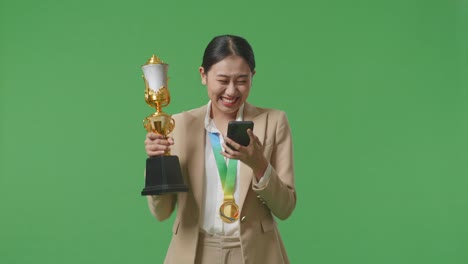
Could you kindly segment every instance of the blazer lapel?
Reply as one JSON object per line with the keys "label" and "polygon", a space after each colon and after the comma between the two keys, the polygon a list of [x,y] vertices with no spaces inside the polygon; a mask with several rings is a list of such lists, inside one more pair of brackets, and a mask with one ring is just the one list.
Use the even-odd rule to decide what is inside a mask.
{"label": "blazer lapel", "polygon": [[204,119],[206,111],[206,106],[195,110],[189,114],[191,119],[188,123],[186,134],[186,142],[189,155],[188,160],[188,173],[193,195],[200,211],[203,203],[203,197],[205,176],[205,141],[206,139],[204,123]]}
{"label": "blazer lapel", "polygon": [[[253,106],[246,102],[244,108],[244,121],[254,121],[254,133],[259,139],[263,146],[266,132],[267,113],[261,113]],[[252,178],[253,180],[254,175],[250,167],[241,162],[240,163],[240,184],[239,189],[240,187],[238,206],[239,204],[241,211],[247,194],[249,189],[251,188]]]}

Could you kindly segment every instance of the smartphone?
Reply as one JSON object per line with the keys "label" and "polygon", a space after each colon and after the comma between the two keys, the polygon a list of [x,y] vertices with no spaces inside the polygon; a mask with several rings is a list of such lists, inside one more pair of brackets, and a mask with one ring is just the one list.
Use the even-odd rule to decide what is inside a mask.
{"label": "smartphone", "polygon": [[[243,146],[248,146],[250,142],[250,138],[247,133],[247,129],[249,129],[250,128],[253,132],[254,123],[251,121],[230,121],[228,125],[227,137],[228,137],[233,140],[237,143]],[[235,150],[231,145],[227,144],[228,147]]]}

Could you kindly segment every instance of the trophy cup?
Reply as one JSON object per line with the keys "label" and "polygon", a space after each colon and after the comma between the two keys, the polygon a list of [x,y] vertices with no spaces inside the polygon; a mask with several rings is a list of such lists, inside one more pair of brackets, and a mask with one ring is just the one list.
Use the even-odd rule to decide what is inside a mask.
{"label": "trophy cup", "polygon": [[[162,111],[162,107],[169,105],[170,101],[170,96],[167,83],[167,73],[169,65],[163,62],[157,57],[154,54],[142,68],[144,75],[143,77],[146,85],[145,92],[145,100],[148,105],[156,108],[156,112],[144,119],[143,124],[147,131],[156,133],[166,138],[168,134],[172,132],[175,126],[175,123],[171,116]],[[166,193],[183,192],[187,192],[188,188],[184,183],[179,161],[178,157],[170,155],[170,151],[166,151],[163,155],[150,157],[146,161],[146,172],[145,187],[140,195],[157,195]]]}

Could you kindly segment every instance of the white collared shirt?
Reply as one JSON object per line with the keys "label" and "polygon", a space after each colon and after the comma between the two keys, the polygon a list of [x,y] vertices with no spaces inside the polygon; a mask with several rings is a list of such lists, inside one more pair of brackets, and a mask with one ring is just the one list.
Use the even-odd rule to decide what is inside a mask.
{"label": "white collared shirt", "polygon": [[[211,102],[209,100],[205,117],[206,140],[205,149],[205,181],[202,213],[201,228],[206,232],[210,234],[215,234],[227,236],[240,236],[239,221],[232,223],[226,223],[222,221],[218,211],[224,200],[224,193],[220,179],[219,174],[210,139],[209,133],[217,133],[221,134],[211,118],[210,119],[211,106]],[[258,184],[254,178],[255,187],[262,188],[268,183],[271,171],[271,166],[270,164]],[[238,162],[237,173],[234,195],[235,203],[239,203],[239,185],[241,175],[239,174],[240,162]],[[236,121],[242,121],[243,119],[244,103],[240,108],[237,114]],[[224,142],[223,136],[219,136],[221,147]]]}

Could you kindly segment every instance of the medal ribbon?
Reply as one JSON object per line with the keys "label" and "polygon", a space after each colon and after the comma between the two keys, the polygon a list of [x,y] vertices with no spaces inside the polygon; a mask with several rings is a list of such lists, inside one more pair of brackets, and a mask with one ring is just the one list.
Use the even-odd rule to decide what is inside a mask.
{"label": "medal ribbon", "polygon": [[223,155],[221,153],[222,150],[218,133],[209,133],[211,143],[216,161],[219,174],[222,186],[224,193],[224,201],[231,200],[229,201],[234,201],[234,191],[237,173],[237,168],[238,160],[233,159],[229,159],[227,166]]}

